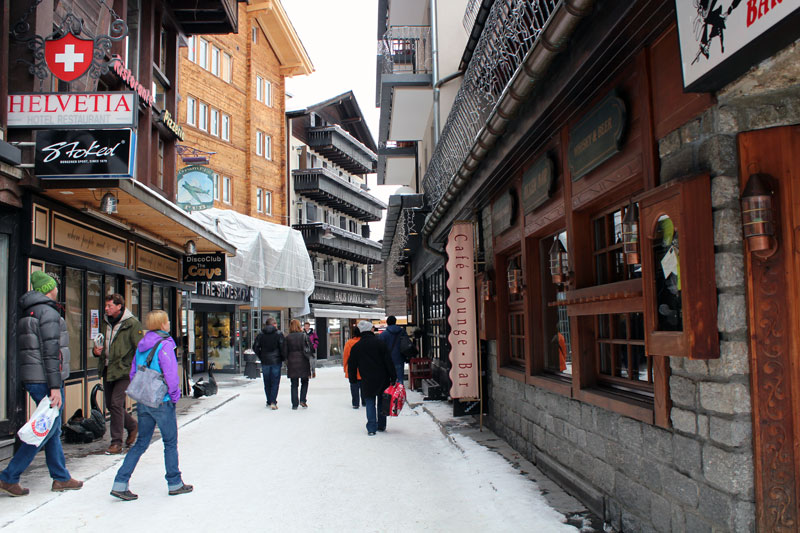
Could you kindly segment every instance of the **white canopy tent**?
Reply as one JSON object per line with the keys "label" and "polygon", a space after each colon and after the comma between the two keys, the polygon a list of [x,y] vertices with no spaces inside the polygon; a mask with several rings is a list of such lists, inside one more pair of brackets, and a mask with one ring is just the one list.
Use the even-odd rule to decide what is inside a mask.
{"label": "white canopy tent", "polygon": [[[308,298],[314,290],[313,268],[301,233],[289,227],[272,223],[229,210],[213,208],[190,213],[192,218],[236,247],[236,255],[227,259],[227,276],[229,281],[261,289],[261,302],[281,300],[282,306],[291,307],[294,315],[301,315],[309,313]],[[280,298],[284,290],[286,298]]]}

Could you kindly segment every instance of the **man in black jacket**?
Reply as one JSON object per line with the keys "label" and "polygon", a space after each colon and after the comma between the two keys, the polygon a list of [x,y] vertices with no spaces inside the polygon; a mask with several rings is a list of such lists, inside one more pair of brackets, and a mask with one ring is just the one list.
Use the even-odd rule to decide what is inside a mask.
{"label": "man in black jacket", "polygon": [[263,330],[257,335],[253,347],[253,351],[262,363],[262,372],[267,406],[273,410],[277,410],[277,398],[279,387],[282,362],[285,358],[285,346],[283,334],[277,330],[275,317],[267,316]]}
{"label": "man in black jacket", "polygon": [[23,496],[29,494],[29,490],[20,486],[19,479],[40,449],[44,449],[48,470],[53,481],[51,491],[79,490],[84,483],[72,478],[66,468],[64,455],[60,439],[62,420],[61,413],[64,394],[63,382],[69,375],[70,368],[69,337],[65,322],[59,313],[60,306],[56,303],[58,291],[56,281],[44,272],[36,271],[31,274],[32,289],[20,297],[20,316],[17,327],[20,368],[20,378],[35,404],[49,396],[51,406],[59,408],[59,415],[55,420],[51,430],[39,446],[22,443],[6,468],[0,474],[0,490],[12,496]]}
{"label": "man in black jacket", "polygon": [[357,382],[359,373],[361,377],[362,398],[366,405],[367,425],[368,436],[374,436],[377,432],[386,430],[387,417],[381,413],[382,409],[382,393],[391,384],[397,380],[396,371],[389,354],[386,344],[373,334],[371,322],[362,320],[358,323],[358,327],[361,332],[361,340],[352,346],[348,363],[348,375],[351,383]]}

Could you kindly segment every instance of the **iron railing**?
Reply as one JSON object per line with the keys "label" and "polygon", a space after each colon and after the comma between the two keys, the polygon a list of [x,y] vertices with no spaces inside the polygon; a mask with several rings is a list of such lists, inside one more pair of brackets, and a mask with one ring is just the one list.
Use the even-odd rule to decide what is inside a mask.
{"label": "iron railing", "polygon": [[482,3],[482,0],[469,0],[465,12],[462,23],[465,30],[467,34],[471,33],[472,29],[474,25]]}
{"label": "iron railing", "polygon": [[382,57],[382,74],[428,74],[432,72],[431,46],[431,31],[430,26],[393,26],[388,29],[383,38],[378,43],[378,55]]}
{"label": "iron railing", "polygon": [[529,52],[561,4],[564,0],[497,0],[492,7],[452,108],[443,128],[423,180],[426,205],[432,207],[437,205],[445,194],[456,173],[467,158],[479,133],[483,128]]}

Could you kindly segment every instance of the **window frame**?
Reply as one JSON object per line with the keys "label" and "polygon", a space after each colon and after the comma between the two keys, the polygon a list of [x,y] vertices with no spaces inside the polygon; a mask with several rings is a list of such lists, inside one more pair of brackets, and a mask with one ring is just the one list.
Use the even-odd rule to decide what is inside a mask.
{"label": "window frame", "polygon": [[210,54],[211,56],[209,69],[212,74],[220,78],[220,69],[221,49],[216,46],[217,45],[212,44]]}
{"label": "window frame", "polygon": [[256,147],[256,156],[263,156],[263,152],[264,134],[262,131],[258,130],[256,132],[256,137],[255,141]]}
{"label": "window frame", "polygon": [[220,114],[219,110],[213,107],[210,107],[209,132],[211,135],[219,137],[219,114]]}
{"label": "window frame", "polygon": [[208,132],[208,110],[209,106],[206,102],[199,101],[198,106],[198,129],[203,131]]}
{"label": "window frame", "polygon": [[223,176],[222,181],[222,202],[228,204],[232,204],[232,178],[225,176]]}
{"label": "window frame", "polygon": [[230,142],[230,119],[231,119],[230,115],[221,112],[220,127],[220,136],[222,140]]}
{"label": "window frame", "polygon": [[263,212],[263,189],[261,188],[256,188],[256,212],[260,213]]}
{"label": "window frame", "polygon": [[260,102],[264,102],[264,88],[263,84],[264,78],[257,74],[256,79],[256,100]]}
{"label": "window frame", "polygon": [[223,80],[228,83],[232,83],[233,75],[233,59],[232,55],[223,50],[221,60],[221,71]]}
{"label": "window frame", "polygon": [[201,37],[198,37],[197,60],[197,64],[202,68],[208,70],[208,52],[209,42]]}
{"label": "window frame", "polygon": [[214,190],[213,193],[213,197],[214,201],[220,201],[220,174],[215,172],[213,175],[213,186]]}
{"label": "window frame", "polygon": [[264,84],[264,91],[263,89],[264,103],[269,107],[273,107],[272,100],[272,82],[266,79],[263,80]]}
{"label": "window frame", "polygon": [[186,107],[187,105],[187,124],[196,127],[197,125],[197,99],[191,96],[187,96]]}
{"label": "window frame", "polygon": [[270,135],[264,134],[264,157],[268,160],[272,161],[272,138]]}
{"label": "window frame", "polygon": [[191,35],[187,37],[187,59],[195,64],[196,61],[196,36]]}
{"label": "window frame", "polygon": [[272,215],[272,196],[271,191],[264,190],[264,213],[268,215]]}

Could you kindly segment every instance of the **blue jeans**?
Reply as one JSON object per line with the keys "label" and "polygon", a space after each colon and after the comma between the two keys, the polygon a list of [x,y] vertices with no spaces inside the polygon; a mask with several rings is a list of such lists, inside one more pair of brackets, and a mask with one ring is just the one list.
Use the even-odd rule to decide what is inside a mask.
{"label": "blue jeans", "polygon": [[369,434],[378,431],[382,431],[386,429],[387,421],[387,417],[381,414],[381,409],[383,401],[382,394],[377,395],[379,396],[365,397],[361,397],[365,401],[367,420],[366,428]]}
{"label": "blue jeans", "polygon": [[265,392],[268,404],[276,404],[280,381],[281,369],[281,365],[270,365],[262,364],[262,372]]}
{"label": "blue jeans", "polygon": [[395,368],[396,370],[397,378],[397,382],[402,384],[404,380],[404,371],[405,363],[394,363]]}
{"label": "blue jeans", "polygon": [[[350,387],[352,400],[352,407],[359,407],[359,401],[361,386],[361,382],[357,381],[356,383],[350,383]],[[362,405],[367,405],[363,401],[362,397]]]}
{"label": "blue jeans", "polygon": [[137,403],[138,425],[138,436],[136,442],[126,455],[122,465],[118,471],[114,480],[112,490],[119,491],[128,490],[128,483],[140,458],[149,447],[156,424],[161,434],[164,447],[164,456],[167,482],[169,490],[176,490],[183,486],[178,457],[177,443],[178,433],[175,406],[171,401],[163,402],[158,408],[153,408]]}
{"label": "blue jeans", "polygon": [[[18,483],[21,475],[31,463],[39,450],[44,450],[46,458],[46,464],[52,479],[60,481],[69,481],[71,477],[65,466],[65,459],[60,439],[62,422],[63,402],[62,406],[50,432],[38,447],[23,442],[5,469],[0,474],[0,478],[3,482],[13,484]],[[50,394],[47,384],[43,383],[28,383],[24,386],[37,406],[42,399]],[[61,390],[62,402],[64,397],[64,389],[62,384]]]}

